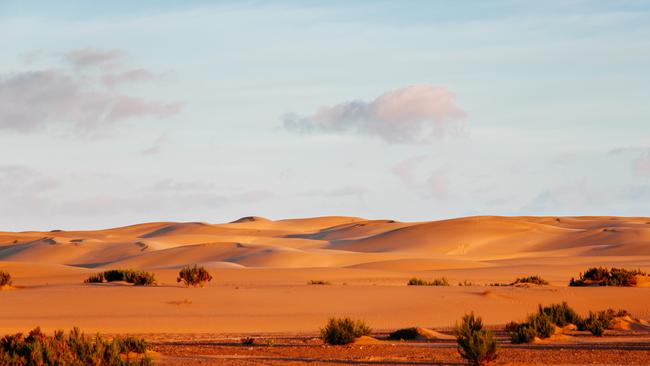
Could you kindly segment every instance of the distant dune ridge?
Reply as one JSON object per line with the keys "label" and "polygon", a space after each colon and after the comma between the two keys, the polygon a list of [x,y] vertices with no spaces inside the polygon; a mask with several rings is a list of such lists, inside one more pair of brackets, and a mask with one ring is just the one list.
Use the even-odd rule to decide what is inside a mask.
{"label": "distant dune ridge", "polygon": [[230,268],[238,267],[293,268],[336,267],[391,269],[477,268],[491,265],[489,261],[525,259],[532,257],[621,257],[650,255],[650,218],[614,217],[503,217],[489,216],[469,217],[439,221],[406,223],[389,220],[366,220],[361,218],[332,216],[275,221],[251,215],[226,224],[156,222],[95,231],[0,232],[0,261],[42,263],[81,267],[175,268],[194,263]]}

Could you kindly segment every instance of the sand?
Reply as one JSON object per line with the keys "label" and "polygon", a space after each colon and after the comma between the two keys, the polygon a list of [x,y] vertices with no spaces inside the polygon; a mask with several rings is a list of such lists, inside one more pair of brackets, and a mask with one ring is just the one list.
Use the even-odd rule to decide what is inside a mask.
{"label": "sand", "polygon": [[[0,333],[25,331],[38,325],[47,331],[78,326],[89,332],[128,333],[196,333],[315,332],[332,316],[345,315],[364,319],[375,329],[391,330],[412,326],[435,328],[451,327],[465,312],[476,311],[490,326],[521,319],[540,304],[567,301],[581,313],[610,307],[627,309],[637,318],[650,319],[650,288],[568,288],[568,280],[589,266],[602,265],[650,270],[650,218],[604,217],[472,217],[441,221],[412,223],[344,217],[325,217],[274,221],[257,217],[250,217],[223,224],[156,222],[96,231],[0,232],[0,269],[12,273],[14,289],[0,292]],[[156,287],[135,287],[124,284],[82,284],[87,275],[110,268],[133,268],[155,272],[160,285]],[[215,279],[204,288],[183,288],[174,281],[179,268],[192,263],[207,267]],[[517,276],[540,275],[551,282],[551,286],[511,287],[484,287],[489,282],[512,282]],[[454,287],[406,287],[406,281],[413,276],[429,279],[446,276]],[[332,282],[327,286],[306,285],[312,279]],[[478,285],[466,287],[454,286],[466,280]]]}

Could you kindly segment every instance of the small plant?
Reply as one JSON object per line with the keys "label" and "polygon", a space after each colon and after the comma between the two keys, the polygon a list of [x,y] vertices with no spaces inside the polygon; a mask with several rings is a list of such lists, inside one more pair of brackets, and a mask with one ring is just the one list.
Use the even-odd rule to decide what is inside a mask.
{"label": "small plant", "polygon": [[590,312],[588,317],[584,321],[581,327],[590,332],[594,335],[598,337],[602,336],[604,334],[604,330],[608,328],[610,322],[607,320],[605,312],[601,312],[597,313]]}
{"label": "small plant", "polygon": [[582,320],[580,316],[565,302],[560,303],[562,304],[553,304],[545,307],[539,306],[538,313],[548,315],[553,323],[561,327],[565,326],[569,324],[579,324]]}
{"label": "small plant", "polygon": [[638,269],[636,270],[629,270],[621,268],[592,267],[580,274],[578,279],[571,278],[569,286],[610,286],[627,287],[636,286],[637,282],[636,276],[645,276],[648,274]]}
{"label": "small plant", "polygon": [[88,277],[84,282],[85,283],[103,283],[104,279],[103,273],[98,273]]}
{"label": "small plant", "polygon": [[0,271],[0,287],[7,286],[11,286],[12,284],[12,279],[10,273],[4,271]]}
{"label": "small plant", "polygon": [[332,284],[328,281],[320,280],[311,280],[307,283],[310,285],[330,285]]}
{"label": "small plant", "polygon": [[183,282],[186,287],[192,286],[195,287],[204,287],[206,283],[212,280],[213,278],[210,274],[205,268],[195,265],[192,267],[188,266],[184,267],[180,270],[177,282]]}
{"label": "small plant", "polygon": [[509,332],[511,339],[512,344],[531,343],[537,335],[537,333],[533,326],[529,323],[526,322],[522,323],[514,323],[505,329]]}
{"label": "small plant", "polygon": [[411,278],[408,282],[407,285],[412,286],[448,286],[450,285],[448,281],[445,277],[435,279],[432,281],[428,281],[418,278],[413,277],[415,278]]}
{"label": "small plant", "polygon": [[483,329],[482,318],[476,317],[472,313],[464,316],[460,324],[456,324],[455,331],[458,347],[458,351],[461,357],[467,360],[470,365],[484,365],[497,359],[497,349],[496,340],[491,331]]}
{"label": "small plant", "polygon": [[555,332],[555,327],[552,321],[550,316],[543,314],[538,313],[529,315],[526,322],[535,330],[537,336],[541,338],[548,338]]}
{"label": "small plant", "polygon": [[390,339],[399,340],[412,340],[416,339],[419,335],[418,331],[416,327],[409,327],[411,328],[406,328],[397,330],[391,333],[390,333],[389,337]]}
{"label": "small plant", "polygon": [[458,283],[458,286],[474,286],[475,284],[470,281],[466,280],[462,280],[464,281]]}
{"label": "small plant", "polygon": [[371,334],[371,329],[362,320],[354,320],[350,318],[330,318],[326,326],[320,330],[322,340],[326,343],[332,345],[342,345],[352,343],[356,338]]}
{"label": "small plant", "polygon": [[526,284],[545,285],[549,285],[549,282],[545,280],[539,276],[535,275],[531,276],[530,276],[518,278],[513,282],[513,285],[520,284]]}
{"label": "small plant", "polygon": [[151,273],[145,272],[137,272],[130,282],[137,286],[151,286],[156,284],[155,276]]}
{"label": "small plant", "polygon": [[241,341],[242,345],[249,346],[253,345],[255,341],[254,338],[250,337],[244,337],[246,338],[242,338]]}

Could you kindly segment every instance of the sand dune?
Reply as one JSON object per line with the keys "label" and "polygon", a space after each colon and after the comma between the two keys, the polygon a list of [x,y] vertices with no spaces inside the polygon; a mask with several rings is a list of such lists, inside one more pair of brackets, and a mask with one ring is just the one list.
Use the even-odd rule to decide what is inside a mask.
{"label": "sand dune", "polygon": [[350,217],[325,217],[274,221],[252,216],[224,224],[160,222],[94,231],[73,231],[0,233],[0,260],[58,264],[81,267],[99,267],[121,265],[148,268],[176,267],[191,263],[225,262],[244,267],[302,268],[317,267],[352,267],[361,268],[414,269],[474,268],[488,266],[485,261],[533,257],[632,256],[650,256],[650,218],[594,217],[472,217],[421,223],[406,223],[389,220],[367,220]]}

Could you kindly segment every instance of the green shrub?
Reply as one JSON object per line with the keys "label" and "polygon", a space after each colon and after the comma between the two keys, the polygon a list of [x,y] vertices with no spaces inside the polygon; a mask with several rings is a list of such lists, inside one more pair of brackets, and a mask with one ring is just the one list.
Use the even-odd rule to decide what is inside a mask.
{"label": "green shrub", "polygon": [[5,286],[11,286],[12,284],[12,279],[10,273],[2,271],[0,271],[0,287]]}
{"label": "green shrub", "polygon": [[580,273],[578,280],[572,277],[568,286],[588,286],[592,285],[605,286],[614,286],[625,287],[636,286],[637,282],[636,277],[638,275],[648,275],[639,269],[635,270],[630,270],[619,268],[592,267],[583,273]]}
{"label": "green shrub", "polygon": [[390,333],[389,337],[390,339],[401,340],[413,340],[417,338],[418,338],[419,334],[416,327],[409,327],[411,328],[406,328],[397,330],[391,333]]}
{"label": "green shrub", "polygon": [[604,334],[604,330],[608,328],[610,321],[608,320],[605,312],[594,313],[590,311],[589,315],[584,321],[582,328],[589,331],[594,335],[599,337]]}
{"label": "green shrub", "polygon": [[549,282],[545,280],[539,276],[535,275],[532,276],[530,276],[519,278],[518,278],[513,282],[513,286],[514,284],[527,283],[539,285],[549,285]]}
{"label": "green shrub", "polygon": [[307,283],[310,285],[330,285],[332,284],[328,281],[320,280],[311,280]]}
{"label": "green shrub", "polygon": [[333,345],[342,345],[352,343],[357,338],[371,333],[371,329],[361,320],[355,320],[348,318],[330,318],[326,326],[320,330],[321,338],[325,343]]}
{"label": "green shrub", "polygon": [[137,272],[133,278],[129,281],[127,282],[132,282],[134,285],[139,286],[151,286],[156,284],[156,282],[154,274],[147,272]]}
{"label": "green shrub", "polygon": [[507,330],[509,333],[511,338],[511,342],[515,344],[528,343],[532,342],[537,335],[537,333],[533,326],[529,323],[523,322],[525,323],[516,323],[508,329]]}
{"label": "green shrub", "polygon": [[538,310],[539,314],[543,314],[548,315],[553,323],[561,327],[565,326],[569,324],[579,324],[582,320],[580,316],[565,302],[560,303],[562,304],[554,304],[544,307],[540,305]]}
{"label": "green shrub", "polygon": [[496,340],[491,331],[483,329],[482,318],[476,317],[472,313],[464,316],[460,324],[456,324],[455,333],[458,346],[458,351],[461,357],[467,360],[470,365],[483,365],[497,359],[497,349]]}
{"label": "green shrub", "polygon": [[555,332],[555,327],[551,319],[551,317],[545,314],[540,314],[538,313],[529,315],[526,322],[535,330],[537,336],[541,338],[548,338]]}
{"label": "green shrub", "polygon": [[118,269],[111,269],[91,276],[83,282],[88,283],[100,283],[104,281],[108,282],[123,281],[139,286],[150,286],[156,284],[155,275],[151,273],[143,271]]}
{"label": "green shrub", "polygon": [[84,282],[85,283],[101,283],[105,280],[104,279],[103,273],[98,273],[88,277]]}
{"label": "green shrub", "polygon": [[6,335],[0,341],[0,364],[8,366],[55,365],[84,366],[84,365],[113,366],[152,365],[153,363],[150,357],[145,354],[148,347],[147,343],[142,339],[131,337],[116,337],[110,340],[105,339],[98,334],[93,337],[84,336],[76,327],[66,335],[63,331],[56,331],[53,336],[48,336],[42,333],[40,328],[35,328],[25,337],[20,333],[13,335]]}
{"label": "green shrub", "polygon": [[177,282],[183,282],[187,286],[199,287],[204,287],[207,282],[211,281],[213,278],[210,274],[205,268],[195,265],[192,267],[188,266],[184,267],[180,270]]}
{"label": "green shrub", "polygon": [[444,277],[436,279],[432,281],[428,281],[418,278],[413,277],[415,278],[411,278],[408,282],[407,285],[412,286],[449,286],[449,284],[448,280]]}

